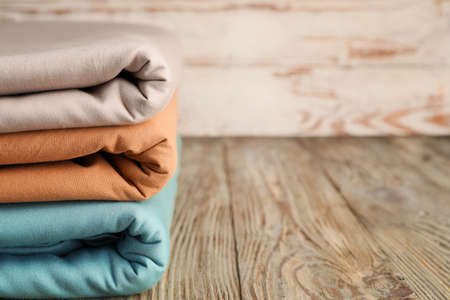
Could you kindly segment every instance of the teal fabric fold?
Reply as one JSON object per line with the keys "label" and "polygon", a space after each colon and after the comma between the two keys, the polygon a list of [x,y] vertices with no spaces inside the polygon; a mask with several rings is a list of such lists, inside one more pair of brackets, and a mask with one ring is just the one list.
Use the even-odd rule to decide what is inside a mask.
{"label": "teal fabric fold", "polygon": [[177,173],[160,192],[150,199],[139,202],[81,201],[10,204],[0,204],[0,297],[9,298],[64,298],[118,296],[138,293],[151,287],[161,277],[169,262],[170,248],[169,232],[177,186]]}

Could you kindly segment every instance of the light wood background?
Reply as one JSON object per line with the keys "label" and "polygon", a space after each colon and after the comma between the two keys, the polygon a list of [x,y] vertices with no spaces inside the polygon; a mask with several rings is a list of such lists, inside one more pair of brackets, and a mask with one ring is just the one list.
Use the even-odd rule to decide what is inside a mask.
{"label": "light wood background", "polygon": [[60,0],[0,0],[0,20],[56,19],[61,20],[104,20],[159,24],[178,33],[184,46],[186,67],[181,91],[180,130],[182,134],[198,136],[233,135],[278,135],[287,136],[326,135],[425,134],[450,134],[450,0],[444,0],[213,0],[127,0]]}

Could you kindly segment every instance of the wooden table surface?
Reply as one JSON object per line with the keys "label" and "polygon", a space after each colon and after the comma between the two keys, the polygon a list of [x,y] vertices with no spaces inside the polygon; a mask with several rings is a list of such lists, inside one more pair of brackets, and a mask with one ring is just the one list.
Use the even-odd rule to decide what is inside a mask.
{"label": "wooden table surface", "polygon": [[450,247],[450,138],[411,137],[407,138],[232,139],[184,139],[179,190],[172,228],[172,258],[170,268],[156,287],[140,295],[122,299],[449,299]]}

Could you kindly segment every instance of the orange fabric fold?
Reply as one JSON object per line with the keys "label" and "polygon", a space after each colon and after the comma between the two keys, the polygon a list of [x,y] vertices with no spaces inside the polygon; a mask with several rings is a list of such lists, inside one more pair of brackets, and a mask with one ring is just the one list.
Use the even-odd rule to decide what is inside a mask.
{"label": "orange fabric fold", "polygon": [[0,134],[0,202],[26,202],[72,200],[101,200],[138,201],[148,199],[159,191],[168,181],[174,173],[177,164],[176,135],[177,111],[177,94],[175,94],[168,105],[158,114],[151,119],[142,123],[133,125],[67,129],[47,130]]}

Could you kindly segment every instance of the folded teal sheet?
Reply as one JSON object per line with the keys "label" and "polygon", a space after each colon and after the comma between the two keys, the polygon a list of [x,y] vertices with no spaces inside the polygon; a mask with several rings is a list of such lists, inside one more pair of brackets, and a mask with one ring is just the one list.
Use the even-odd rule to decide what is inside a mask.
{"label": "folded teal sheet", "polygon": [[168,265],[170,250],[169,231],[177,185],[176,174],[159,193],[146,201],[136,202],[81,201],[11,204],[0,204],[0,297],[13,298],[63,298],[117,296],[138,293],[151,287],[161,276]]}

